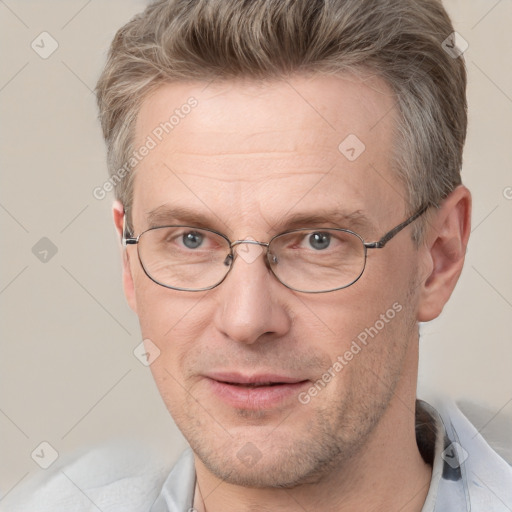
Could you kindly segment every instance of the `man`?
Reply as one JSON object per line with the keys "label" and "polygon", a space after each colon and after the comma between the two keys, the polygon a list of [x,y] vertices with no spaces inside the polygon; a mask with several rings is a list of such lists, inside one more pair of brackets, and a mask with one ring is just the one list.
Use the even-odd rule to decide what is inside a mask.
{"label": "man", "polygon": [[[166,407],[191,446],[154,493],[148,491],[147,511],[248,511],[512,511],[512,473],[456,408],[436,408],[416,399],[419,323],[437,318],[452,293],[461,272],[470,230],[471,196],[459,179],[466,131],[465,71],[463,60],[442,46],[454,31],[442,5],[435,0],[338,0],[180,1],[156,1],[117,33],[97,89],[101,122],[108,149],[111,179],[117,190],[113,219],[123,246],[123,280],[127,301],[139,318],[151,370]],[[130,510],[129,491],[110,501],[112,510]]]}

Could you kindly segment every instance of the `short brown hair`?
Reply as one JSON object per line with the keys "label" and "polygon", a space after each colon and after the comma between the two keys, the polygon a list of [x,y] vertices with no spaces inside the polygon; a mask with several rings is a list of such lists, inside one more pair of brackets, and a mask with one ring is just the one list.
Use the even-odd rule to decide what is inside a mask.
{"label": "short brown hair", "polygon": [[[454,31],[450,20],[440,1],[434,0],[200,0],[157,0],[118,31],[112,43],[107,62],[96,88],[102,128],[108,151],[108,166],[111,177],[124,165],[133,149],[132,142],[137,114],[144,99],[163,83],[185,80],[204,81],[242,77],[264,79],[285,77],[299,72],[336,74],[346,72],[370,71],[386,81],[395,94],[399,117],[397,121],[394,154],[395,171],[405,186],[409,211],[424,205],[436,205],[461,182],[462,152],[467,129],[466,72],[463,59],[447,52],[442,44]],[[132,201],[132,181],[130,177],[116,182],[116,195],[128,210]]]}

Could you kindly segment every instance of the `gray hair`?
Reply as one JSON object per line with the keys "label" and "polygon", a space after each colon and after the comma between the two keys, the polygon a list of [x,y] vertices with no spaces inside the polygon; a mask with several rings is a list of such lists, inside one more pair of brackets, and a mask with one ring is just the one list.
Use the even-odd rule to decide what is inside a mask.
{"label": "gray hair", "polygon": [[[141,104],[147,96],[164,83],[187,80],[204,81],[245,77],[260,80],[286,77],[301,72],[333,74],[368,71],[384,79],[395,94],[398,113],[393,156],[394,170],[406,189],[407,208],[411,212],[424,205],[437,205],[461,182],[462,152],[467,130],[466,73],[463,59],[447,52],[443,42],[455,31],[446,12],[439,0],[189,0],[157,0],[120,29],[113,40],[106,65],[99,79],[96,91],[103,134],[107,145],[109,174],[113,177],[124,166],[133,150],[134,127]],[[127,178],[115,181],[115,195],[129,212],[133,196],[132,171]],[[422,226],[420,222],[414,238],[419,242]]]}

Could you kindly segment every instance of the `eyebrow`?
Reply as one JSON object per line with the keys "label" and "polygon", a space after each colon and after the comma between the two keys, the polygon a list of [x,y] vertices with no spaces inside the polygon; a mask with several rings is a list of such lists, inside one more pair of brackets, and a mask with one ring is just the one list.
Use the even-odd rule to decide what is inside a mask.
{"label": "eyebrow", "polygon": [[[200,228],[212,228],[212,226],[223,223],[213,212],[209,215],[205,215],[189,208],[177,206],[172,207],[166,204],[164,204],[148,212],[146,217],[149,228],[175,224],[184,225],[188,225]],[[216,219],[212,221],[212,217],[216,217]]]}
{"label": "eyebrow", "polygon": [[[270,223],[270,231],[281,232],[299,228],[316,227],[331,227],[354,230],[361,229],[367,230],[372,229],[374,225],[361,209],[349,212],[338,209],[332,210],[318,209],[313,212],[299,212]],[[221,232],[228,225],[212,212],[207,215],[182,206],[171,206],[166,203],[149,211],[146,216],[148,228],[177,224],[209,229],[215,229]]]}
{"label": "eyebrow", "polygon": [[319,209],[312,213],[297,213],[290,216],[277,223],[277,224],[287,230],[296,228],[313,226],[318,227],[336,227],[346,229],[367,229],[372,227],[373,225],[369,218],[364,214],[362,210],[358,210],[350,212],[346,212],[338,209],[332,210]]}

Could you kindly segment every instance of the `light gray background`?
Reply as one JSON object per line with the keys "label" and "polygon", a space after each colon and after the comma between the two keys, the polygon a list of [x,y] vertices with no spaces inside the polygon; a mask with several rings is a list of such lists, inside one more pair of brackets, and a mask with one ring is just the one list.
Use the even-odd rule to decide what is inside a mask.
{"label": "light gray background", "polygon": [[[91,191],[106,180],[105,152],[99,128],[93,89],[115,30],[145,6],[141,0],[0,1],[0,36],[3,62],[0,69],[1,151],[0,217],[3,249],[0,279],[1,335],[0,454],[0,495],[41,471],[30,454],[43,441],[49,442],[62,456],[118,436],[141,438],[161,443],[171,460],[183,449],[183,441],[162,403],[149,372],[132,354],[141,340],[137,320],[125,302],[121,289],[119,250],[111,220],[111,195],[101,201],[94,198]],[[469,73],[470,124],[462,177],[474,196],[473,231],[463,275],[451,301],[438,321],[422,326],[420,378],[420,395],[437,390],[474,405],[469,408],[474,420],[485,435],[499,434],[511,447],[512,387],[512,228],[512,71],[511,0],[450,0],[445,2],[457,30],[470,45],[465,54]],[[42,59],[30,46],[43,30],[49,32],[60,46],[48,59]],[[59,251],[45,263],[34,255],[31,248],[43,237],[49,238]]]}

